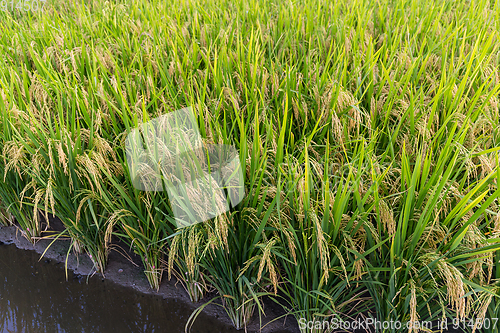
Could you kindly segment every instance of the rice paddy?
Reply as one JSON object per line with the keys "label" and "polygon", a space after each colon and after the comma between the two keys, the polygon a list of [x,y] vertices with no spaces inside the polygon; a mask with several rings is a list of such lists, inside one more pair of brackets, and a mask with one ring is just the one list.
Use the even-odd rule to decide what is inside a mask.
{"label": "rice paddy", "polygon": [[[178,278],[193,301],[206,300],[207,292],[214,289],[236,329],[265,314],[262,299],[269,296],[299,321],[348,320],[361,316],[406,323],[443,320],[474,323],[463,328],[469,331],[498,332],[499,328],[480,323],[500,316],[500,162],[500,2],[496,0],[387,0],[293,1],[229,0],[80,2],[49,0],[40,11],[26,11],[6,6],[0,13],[0,154],[0,186],[1,224],[17,226],[24,237],[35,243],[41,237],[70,237],[73,251],[91,257],[96,271],[106,274],[107,257],[118,238],[143,259],[144,273],[153,289],[158,289],[163,279]],[[167,193],[141,191],[133,186],[125,153],[125,139],[131,130],[160,115],[191,106],[204,143],[233,145],[239,153],[245,187],[245,198],[235,208],[208,221],[178,230],[175,223]],[[50,214],[60,219],[66,230],[56,234],[44,223]],[[403,329],[376,327],[377,332],[423,331],[411,325]],[[324,332],[308,325],[301,332]]]}

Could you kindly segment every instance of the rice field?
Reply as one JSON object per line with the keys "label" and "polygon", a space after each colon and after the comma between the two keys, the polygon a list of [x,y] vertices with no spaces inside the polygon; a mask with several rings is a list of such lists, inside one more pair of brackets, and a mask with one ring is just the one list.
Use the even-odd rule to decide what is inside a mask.
{"label": "rice field", "polygon": [[[0,176],[1,224],[16,225],[23,236],[34,243],[42,237],[70,237],[72,251],[91,257],[96,271],[106,274],[107,256],[118,238],[143,259],[144,273],[153,289],[158,289],[163,279],[177,278],[193,301],[206,300],[207,292],[214,289],[236,329],[265,314],[261,299],[269,296],[298,321],[349,320],[358,316],[408,323],[443,320],[465,322],[466,331],[499,332],[499,327],[482,325],[485,319],[500,318],[500,111],[500,0],[338,0],[303,0],[85,1],[48,1],[36,11],[20,9],[3,0],[0,13]],[[205,144],[232,144],[239,153],[246,188],[244,200],[228,212],[203,223],[178,230],[166,192],[143,192],[133,186],[125,153],[125,137],[133,129],[155,117],[191,106]],[[44,223],[51,214],[60,219],[66,230],[56,234]],[[376,332],[425,331],[411,325],[402,329],[377,327]],[[302,332],[323,332],[322,328],[299,325]]]}

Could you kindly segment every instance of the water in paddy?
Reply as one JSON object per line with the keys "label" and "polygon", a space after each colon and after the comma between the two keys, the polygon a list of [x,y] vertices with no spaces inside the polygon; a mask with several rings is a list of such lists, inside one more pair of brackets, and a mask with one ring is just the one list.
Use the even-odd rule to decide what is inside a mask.
{"label": "water in paddy", "polygon": [[[0,244],[0,333],[21,332],[33,333],[52,332],[83,332],[87,333],[108,332],[116,333],[121,332],[184,332],[184,326],[191,312],[187,306],[174,300],[165,300],[159,296],[142,294],[95,276],[90,278],[77,276],[68,270],[68,281],[66,281],[63,264],[58,264],[52,261],[38,261],[40,255],[33,251],[18,250],[14,245],[4,245]],[[206,333],[237,332],[236,330],[224,327],[210,316],[202,314],[198,318],[191,332]]]}

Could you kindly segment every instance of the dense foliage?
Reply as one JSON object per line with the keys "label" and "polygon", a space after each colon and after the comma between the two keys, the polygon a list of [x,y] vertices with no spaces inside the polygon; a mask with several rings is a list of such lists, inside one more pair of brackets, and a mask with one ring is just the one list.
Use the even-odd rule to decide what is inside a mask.
{"label": "dense foliage", "polygon": [[[499,160],[500,140],[500,2],[492,0],[390,0],[232,1],[226,0],[156,1],[50,1],[36,13],[16,9],[0,12],[0,153],[0,198],[4,225],[13,223],[33,242],[43,235],[41,218],[50,213],[61,219],[75,251],[90,256],[97,270],[105,273],[107,259],[114,237],[122,238],[142,259],[151,287],[158,288],[163,277],[174,275],[180,279],[194,301],[201,299],[209,288],[216,288],[234,325],[242,328],[261,308],[262,295],[270,295],[298,319],[348,318],[362,312],[382,320],[408,321],[465,318],[500,317],[500,269]],[[162,114],[191,105],[205,142],[231,144],[238,148],[245,177],[245,200],[227,214],[176,232],[167,193],[138,191],[131,184],[123,142],[129,130]]]}

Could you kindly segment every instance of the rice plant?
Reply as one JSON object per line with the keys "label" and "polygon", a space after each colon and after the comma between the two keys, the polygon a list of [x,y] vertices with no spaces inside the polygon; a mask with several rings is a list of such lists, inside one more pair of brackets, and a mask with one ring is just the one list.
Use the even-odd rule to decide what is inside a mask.
{"label": "rice plant", "polygon": [[[288,194],[280,200],[280,219],[275,229],[281,242],[274,249],[283,269],[282,273],[284,301],[279,299],[287,310],[294,315],[299,323],[303,320],[308,322],[339,320],[347,320],[366,310],[362,286],[359,282],[364,274],[364,254],[374,251],[366,249],[367,238],[374,238],[380,242],[372,225],[361,223],[364,212],[353,207],[357,200],[366,201],[366,197],[361,199],[358,192],[362,173],[355,174],[354,169],[346,170],[339,170],[331,176],[332,169],[327,161],[321,171],[322,164],[309,157],[307,150],[313,147],[305,149],[305,163],[284,163],[288,170],[282,175],[284,183],[289,185],[281,191]],[[305,332],[322,332],[324,328],[299,327]],[[325,149],[327,158],[330,147],[327,143]]]}
{"label": "rice plant", "polygon": [[[204,299],[207,290],[215,289],[235,327],[241,328],[265,313],[261,296],[270,296],[298,320],[351,319],[358,315],[402,321],[490,319],[498,313],[499,246],[500,54],[500,2],[496,0],[447,1],[443,0],[353,0],[329,1],[199,0],[187,2],[150,1],[88,2],[53,0],[39,13],[16,10],[0,11],[0,113],[0,223],[13,224],[32,242],[44,236],[43,216],[54,215],[62,221],[76,251],[91,256],[96,269],[104,274],[111,243],[118,237],[142,258],[144,270],[153,290],[160,287],[164,271],[180,280],[193,302]],[[227,213],[195,226],[178,230],[172,203],[165,192],[144,191],[134,186],[133,168],[126,159],[126,136],[155,117],[190,106],[204,143],[233,145],[239,153],[245,184],[245,199]]]}
{"label": "rice plant", "polygon": [[201,266],[204,245],[206,241],[204,232],[197,223],[196,225],[186,228],[172,238],[168,252],[168,256],[167,267],[169,280],[172,274],[180,281],[188,294],[192,302],[196,302],[201,301],[209,288],[204,278],[205,273]]}

